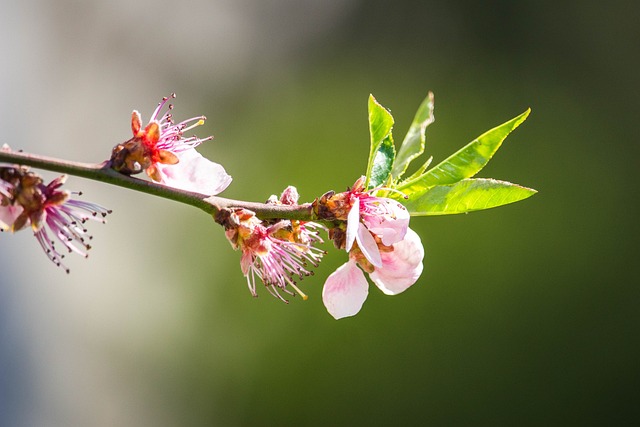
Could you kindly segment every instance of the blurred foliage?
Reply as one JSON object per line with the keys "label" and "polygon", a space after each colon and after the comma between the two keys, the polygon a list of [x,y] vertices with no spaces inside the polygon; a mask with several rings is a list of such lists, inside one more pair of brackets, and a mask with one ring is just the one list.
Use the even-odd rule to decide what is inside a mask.
{"label": "blurred foliage", "polygon": [[310,300],[281,304],[263,291],[258,299],[251,298],[239,268],[239,254],[232,252],[211,220],[181,208],[159,241],[181,242],[180,256],[158,254],[158,262],[183,274],[175,285],[185,293],[188,317],[180,326],[160,321],[158,342],[131,349],[104,345],[125,382],[141,389],[152,414],[160,413],[168,425],[621,425],[635,416],[640,381],[638,331],[637,207],[633,194],[640,150],[633,124],[637,118],[638,6],[627,2],[530,2],[458,0],[444,3],[428,1],[360,2],[326,40],[300,51],[292,61],[264,71],[258,64],[238,86],[218,92],[214,80],[193,82],[217,102],[202,110],[215,119],[216,147],[201,149],[226,167],[235,180],[224,196],[260,201],[294,184],[306,202],[331,189],[342,191],[365,171],[368,146],[367,95],[371,93],[393,112],[400,135],[410,127],[414,111],[429,89],[436,94],[436,122],[428,127],[427,144],[434,159],[444,159],[469,140],[530,106],[535,113],[482,172],[536,187],[540,194],[522,203],[467,215],[411,219],[426,248],[425,270],[419,282],[403,294],[389,298],[373,289],[363,310],[354,318],[333,321],[320,302],[323,279],[347,259],[344,253],[331,250],[314,276],[301,283]]}
{"label": "blurred foliage", "polygon": [[[639,149],[621,123],[632,105],[609,67],[607,71],[589,47],[594,29],[611,50],[602,53],[615,61],[629,46],[602,27],[586,29],[587,5],[537,7],[501,1],[481,6],[461,1],[442,6],[427,2],[402,2],[384,7],[363,5],[346,25],[350,32],[307,53],[285,82],[276,78],[236,94],[229,110],[219,115],[225,139],[233,142],[237,155],[226,160],[237,179],[229,195],[264,200],[275,189],[295,184],[307,201],[329,189],[344,190],[366,167],[362,153],[367,151],[366,94],[372,92],[395,113],[395,129],[408,129],[413,111],[428,89],[437,96],[437,122],[428,129],[434,158],[441,158],[491,125],[530,105],[536,113],[485,173],[528,183],[542,191],[539,196],[518,205],[458,217],[413,219],[412,225],[422,237],[426,248],[425,272],[417,285],[393,299],[373,291],[365,308],[356,318],[335,322],[323,311],[320,295],[323,279],[344,260],[344,255],[332,251],[314,277],[303,284],[311,299],[284,305],[265,297],[249,299],[233,253],[219,253],[224,259],[204,277],[193,302],[197,318],[186,360],[175,360],[174,373],[162,384],[180,417],[198,425],[216,421],[228,425],[517,425],[609,423],[626,419],[638,384],[636,290],[628,234],[637,229],[627,208],[613,208],[629,197],[626,186],[634,169],[630,162]],[[625,148],[627,156],[607,156],[606,151]],[[462,20],[450,28],[444,26],[452,19]]]}

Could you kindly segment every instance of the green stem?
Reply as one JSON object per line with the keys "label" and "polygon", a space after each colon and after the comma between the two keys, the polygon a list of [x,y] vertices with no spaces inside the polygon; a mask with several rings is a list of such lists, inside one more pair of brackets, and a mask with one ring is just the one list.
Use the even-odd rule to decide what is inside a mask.
{"label": "green stem", "polygon": [[234,200],[176,189],[160,184],[128,176],[111,169],[109,161],[98,164],[82,163],[19,152],[11,152],[0,149],[0,163],[18,164],[80,177],[126,188],[194,206],[210,214],[214,215],[222,209],[243,208],[253,211],[260,219],[267,219],[314,220],[311,204],[289,206],[283,205],[274,205]]}

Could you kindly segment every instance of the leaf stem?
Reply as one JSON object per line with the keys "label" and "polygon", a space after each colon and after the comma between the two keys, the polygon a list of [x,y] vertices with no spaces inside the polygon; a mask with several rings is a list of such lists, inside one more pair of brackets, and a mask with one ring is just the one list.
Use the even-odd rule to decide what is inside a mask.
{"label": "leaf stem", "polygon": [[241,201],[180,190],[160,184],[125,175],[111,169],[109,161],[98,163],[84,163],[71,161],[21,152],[12,152],[0,149],[0,163],[17,164],[80,177],[97,181],[187,204],[198,208],[213,216],[222,209],[243,208],[253,211],[260,219],[268,219],[313,220],[315,216],[310,203],[299,205],[278,205]]}

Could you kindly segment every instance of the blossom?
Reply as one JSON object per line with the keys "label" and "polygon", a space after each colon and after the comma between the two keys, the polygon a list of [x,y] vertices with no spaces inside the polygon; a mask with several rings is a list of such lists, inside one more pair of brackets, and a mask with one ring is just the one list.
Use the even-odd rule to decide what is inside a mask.
{"label": "blossom", "polygon": [[408,211],[397,201],[390,199],[371,196],[367,193],[353,195],[351,201],[352,205],[347,218],[346,241],[346,252],[350,251],[355,241],[367,260],[377,267],[381,267],[381,259],[378,244],[373,237],[374,234],[379,237],[383,245],[389,246],[402,240],[407,232],[410,217]]}
{"label": "blossom", "polygon": [[96,220],[104,223],[104,218],[110,211],[96,204],[82,201],[71,198],[73,193],[60,189],[67,177],[63,175],[45,185],[39,176],[22,167],[0,167],[0,229],[15,232],[30,226],[37,240],[50,260],[68,272],[68,268],[61,263],[65,255],[58,251],[56,244],[60,244],[66,248],[68,252],[75,252],[87,258],[87,252],[91,247],[88,242],[92,238],[83,224],[88,220]]}
{"label": "blossom", "polygon": [[[232,179],[221,165],[205,158],[194,149],[203,142],[213,138],[184,137],[184,133],[205,123],[205,116],[194,117],[175,124],[171,112],[174,106],[169,104],[165,113],[160,115],[169,98],[164,97],[152,115],[148,124],[143,128],[140,112],[133,110],[131,124],[133,138],[113,148],[111,164],[114,169],[125,174],[134,174],[144,170],[151,179],[174,188],[210,195],[218,194],[227,188]],[[175,98],[173,93],[170,98]]]}
{"label": "blossom", "polygon": [[296,295],[289,288],[293,289],[305,299],[306,295],[298,288],[295,280],[296,276],[301,279],[314,273],[309,269],[309,263],[314,267],[318,266],[325,252],[313,246],[322,241],[317,232],[319,226],[312,222],[280,220],[270,225],[266,225],[256,217],[254,212],[244,209],[238,209],[232,212],[226,211],[215,219],[225,226],[225,233],[233,248],[242,250],[241,263],[241,270],[247,280],[248,287],[253,297],[257,296],[256,287],[256,279],[261,280],[272,295],[283,301],[288,302],[280,293],[280,290],[290,295]]}
{"label": "blossom", "polygon": [[[403,240],[392,245],[391,250],[380,252],[381,265],[373,267],[369,274],[370,280],[384,293],[388,295],[396,295],[402,292],[415,283],[422,273],[423,267],[424,250],[419,235],[409,228]],[[328,277],[324,285],[322,295],[325,306],[331,315],[337,319],[354,315],[359,312],[368,295],[368,283],[362,270],[359,266],[363,266],[362,259],[358,257],[357,251],[353,250],[349,256],[349,261],[340,267]]]}
{"label": "blossom", "polygon": [[318,212],[325,217],[346,221],[346,228],[339,226],[331,230],[330,234],[338,248],[344,248],[349,254],[349,261],[338,269],[327,278],[323,290],[323,301],[330,314],[337,319],[357,314],[368,296],[368,283],[363,271],[367,272],[374,283],[387,295],[395,295],[402,292],[415,283],[422,272],[423,266],[424,250],[419,236],[409,228],[410,213],[398,202],[388,198],[373,196],[379,190],[364,191],[364,176],[346,193],[324,195],[316,207]]}

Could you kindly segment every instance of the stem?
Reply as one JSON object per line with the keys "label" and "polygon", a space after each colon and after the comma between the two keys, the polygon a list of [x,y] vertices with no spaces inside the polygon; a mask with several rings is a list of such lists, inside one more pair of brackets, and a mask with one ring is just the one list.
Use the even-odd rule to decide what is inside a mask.
{"label": "stem", "polygon": [[273,205],[260,203],[240,201],[181,190],[122,174],[111,169],[109,161],[97,164],[75,162],[20,152],[10,152],[0,148],[0,163],[18,164],[80,177],[126,188],[194,206],[210,214],[214,215],[222,209],[243,208],[253,211],[260,219],[277,219],[304,220],[309,221],[314,219],[312,207],[309,203],[301,205]]}

